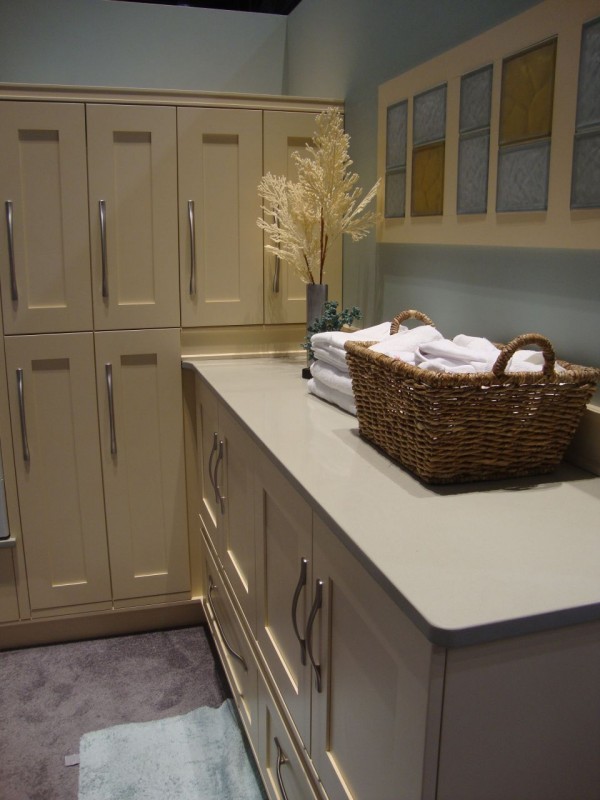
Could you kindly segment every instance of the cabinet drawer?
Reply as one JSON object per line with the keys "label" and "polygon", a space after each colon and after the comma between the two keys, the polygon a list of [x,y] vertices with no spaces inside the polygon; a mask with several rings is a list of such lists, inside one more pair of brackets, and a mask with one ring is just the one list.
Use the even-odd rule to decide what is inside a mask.
{"label": "cabinet drawer", "polygon": [[258,753],[260,769],[270,800],[320,800],[321,796],[315,788],[304,760],[293,743],[272,696],[263,678],[259,675],[258,691],[259,703],[259,742]]}
{"label": "cabinet drawer", "polygon": [[241,718],[253,748],[256,753],[257,737],[257,712],[258,708],[257,685],[257,666],[249,642],[243,631],[240,621],[229,597],[220,572],[204,541],[204,556],[203,560],[205,595],[203,602],[205,614],[236,702]]}

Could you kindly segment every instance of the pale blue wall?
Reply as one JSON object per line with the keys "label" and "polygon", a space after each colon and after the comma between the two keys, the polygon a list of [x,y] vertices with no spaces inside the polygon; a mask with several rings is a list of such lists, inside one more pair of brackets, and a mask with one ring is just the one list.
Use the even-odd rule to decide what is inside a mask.
{"label": "pale blue wall", "polygon": [[[446,247],[394,245],[376,246],[373,234],[361,244],[345,244],[344,305],[357,304],[367,312],[367,322],[379,321],[403,309],[417,306],[431,315],[439,325],[453,335],[464,330],[500,340],[536,328],[553,340],[560,356],[587,364],[600,365],[600,251],[581,251]],[[376,179],[377,85],[530,7],[539,0],[303,0],[288,20],[286,90],[291,93],[339,96],[346,98],[346,127],[351,136],[351,155],[365,189]]]}
{"label": "pale blue wall", "polygon": [[286,18],[268,14],[248,13],[99,0],[0,0],[0,82],[176,89],[277,94],[282,92],[284,62]]}

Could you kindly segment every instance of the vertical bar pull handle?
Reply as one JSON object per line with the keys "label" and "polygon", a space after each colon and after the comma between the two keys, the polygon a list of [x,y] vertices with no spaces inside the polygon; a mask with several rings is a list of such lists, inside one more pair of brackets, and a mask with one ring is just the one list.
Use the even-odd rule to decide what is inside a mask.
{"label": "vertical bar pull handle", "polygon": [[217,500],[220,506],[221,514],[224,515],[225,513],[225,496],[222,495],[218,484],[217,473],[218,475],[219,464],[223,461],[224,453],[224,443],[222,439],[219,443],[219,447],[218,456],[215,466],[214,475],[214,481],[215,489]]}
{"label": "vertical bar pull handle", "polygon": [[297,611],[299,599],[302,589],[306,586],[307,578],[307,571],[308,561],[305,557],[301,558],[300,575],[293,597],[291,614],[294,631],[300,645],[300,653],[302,665],[306,665],[306,641],[300,634],[297,621]]}
{"label": "vertical bar pull handle", "polygon": [[117,455],[117,446],[115,422],[114,403],[113,378],[112,367],[112,363],[106,363],[105,367],[108,401],[110,429],[110,449],[111,455]]}
{"label": "vertical bar pull handle", "polygon": [[209,459],[208,468],[209,476],[211,484],[215,493],[215,499],[216,497],[216,489],[215,478],[213,474],[213,469],[212,464],[214,456],[217,452],[218,446],[218,432],[213,432],[213,443]]}
{"label": "vertical bar pull handle", "polygon": [[14,302],[18,302],[18,289],[16,279],[16,275],[14,249],[13,209],[13,202],[8,199],[5,203],[6,222],[7,228],[8,250],[10,277],[11,299]]}
{"label": "vertical bar pull handle", "polygon": [[322,579],[317,579],[315,587],[315,596],[312,608],[308,620],[306,634],[306,644],[308,655],[315,673],[317,693],[321,693],[322,689],[322,678],[321,665],[316,663],[313,653],[312,646],[312,637],[314,622],[317,614],[322,607],[323,585]]}
{"label": "vertical bar pull handle", "polygon": [[195,229],[195,202],[192,200],[188,200],[188,217],[190,241],[190,272],[189,295],[196,295],[196,252]]}
{"label": "vertical bar pull handle", "polygon": [[24,388],[23,369],[19,367],[16,371],[18,398],[20,418],[22,444],[23,456],[23,460],[28,464],[30,460],[30,453],[28,443],[24,397]]}
{"label": "vertical bar pull handle", "polygon": [[220,621],[217,615],[212,596],[217,589],[210,574],[209,577],[209,588],[207,598],[208,604],[213,615],[214,621],[226,649],[242,666],[247,673],[248,667],[246,662],[242,655],[233,649],[225,634]]}
{"label": "vertical bar pull handle", "polygon": [[277,751],[276,774],[280,792],[283,800],[288,800],[288,796],[282,779],[281,770],[282,766],[290,761],[283,751],[280,745],[278,738],[274,736],[274,741]]}
{"label": "vertical bar pull handle", "polygon": [[281,259],[278,255],[275,258],[275,267],[272,288],[273,293],[279,293],[280,287],[280,277]]}
{"label": "vertical bar pull handle", "polygon": [[102,297],[107,300],[108,296],[108,265],[106,227],[106,204],[105,200],[98,200],[99,210],[100,231],[101,241],[101,254],[102,276]]}

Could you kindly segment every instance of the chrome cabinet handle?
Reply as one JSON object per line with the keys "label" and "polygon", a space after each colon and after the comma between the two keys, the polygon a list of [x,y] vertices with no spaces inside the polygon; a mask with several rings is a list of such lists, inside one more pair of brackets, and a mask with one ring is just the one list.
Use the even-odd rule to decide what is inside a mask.
{"label": "chrome cabinet handle", "polygon": [[306,641],[300,634],[297,622],[297,611],[299,599],[302,590],[306,585],[308,560],[305,558],[301,558],[300,576],[293,596],[291,616],[292,614],[292,622],[295,634],[299,642],[300,646],[301,661],[302,665],[306,665]]}
{"label": "chrome cabinet handle", "polygon": [[13,202],[8,199],[5,203],[6,222],[7,228],[8,250],[10,276],[11,298],[12,302],[18,302],[18,289],[16,279],[14,248],[13,210]]}
{"label": "chrome cabinet handle", "polygon": [[216,612],[212,598],[212,594],[217,588],[213,582],[212,578],[209,574],[209,590],[207,600],[214,618],[216,626],[225,646],[227,650],[234,658],[240,662],[246,672],[248,671],[248,667],[244,658],[232,648],[226,637]]}
{"label": "chrome cabinet handle", "polygon": [[308,621],[306,632],[306,644],[308,655],[314,670],[316,679],[316,688],[319,694],[322,690],[322,680],[321,665],[317,664],[315,661],[312,649],[312,637],[314,622],[317,614],[322,607],[323,581],[317,578],[315,589],[315,597]]}
{"label": "chrome cabinet handle", "polygon": [[98,200],[99,210],[100,231],[101,239],[101,253],[102,275],[102,298],[108,299],[107,250],[106,225],[106,204],[105,200]]}
{"label": "chrome cabinet handle", "polygon": [[217,451],[218,445],[218,433],[214,431],[213,436],[213,443],[209,459],[208,467],[209,477],[216,498],[216,489],[215,480],[213,474],[213,470],[212,463],[214,456]]}
{"label": "chrome cabinet handle", "polygon": [[188,200],[188,217],[190,241],[190,272],[189,295],[196,295],[196,253],[195,230],[195,202],[192,200]]}
{"label": "chrome cabinet handle", "polygon": [[110,449],[111,455],[117,455],[117,447],[115,421],[114,404],[112,365],[111,363],[105,363],[105,369],[106,379],[108,399],[110,430]]}
{"label": "chrome cabinet handle", "polygon": [[215,465],[214,474],[214,481],[215,489],[217,500],[220,506],[221,514],[224,515],[225,513],[225,496],[222,495],[218,483],[217,477],[219,465],[223,460],[224,452],[224,442],[221,440],[219,443],[219,448],[218,457]]}
{"label": "chrome cabinet handle", "polygon": [[288,796],[282,779],[281,770],[281,766],[289,762],[288,758],[283,751],[280,745],[278,738],[274,736],[274,742],[277,749],[277,753],[276,774],[280,792],[283,800],[288,800]]}
{"label": "chrome cabinet handle", "polygon": [[30,453],[28,443],[24,397],[24,387],[23,368],[17,368],[16,372],[19,408],[20,415],[21,435],[22,441],[23,459],[26,463],[30,463]]}
{"label": "chrome cabinet handle", "polygon": [[273,293],[279,293],[280,287],[280,277],[281,259],[278,255],[275,258],[275,268],[273,280],[272,289]]}

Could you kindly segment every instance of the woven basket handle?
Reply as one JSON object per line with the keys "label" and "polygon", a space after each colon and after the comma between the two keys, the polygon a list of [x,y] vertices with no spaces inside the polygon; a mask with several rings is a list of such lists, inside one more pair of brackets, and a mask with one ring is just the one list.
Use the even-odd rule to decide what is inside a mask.
{"label": "woven basket handle", "polygon": [[497,377],[504,377],[506,368],[510,359],[518,350],[522,349],[531,344],[536,344],[542,348],[544,363],[542,374],[548,377],[554,375],[555,359],[555,353],[552,345],[548,339],[540,334],[534,333],[529,333],[518,336],[505,346],[498,357],[492,369],[493,374]]}
{"label": "woven basket handle", "polygon": [[392,321],[390,327],[390,334],[397,334],[401,324],[408,319],[414,318],[422,322],[426,325],[434,325],[433,321],[425,314],[417,310],[405,310],[396,316]]}

